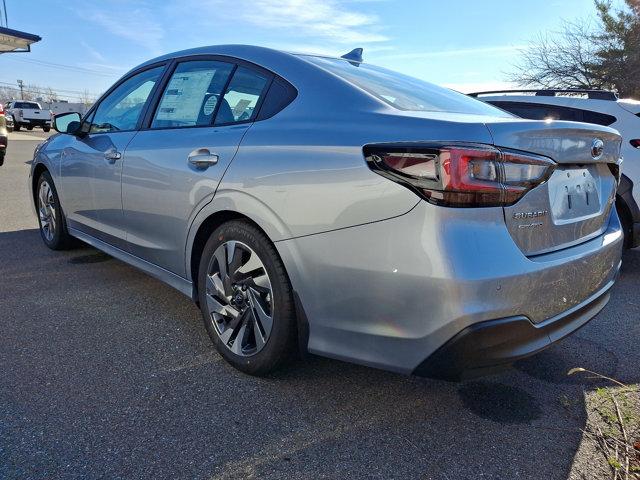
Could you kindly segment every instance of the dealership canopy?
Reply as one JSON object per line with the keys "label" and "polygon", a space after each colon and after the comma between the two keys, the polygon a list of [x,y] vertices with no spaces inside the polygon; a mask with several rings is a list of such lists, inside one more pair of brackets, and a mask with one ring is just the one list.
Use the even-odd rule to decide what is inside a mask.
{"label": "dealership canopy", "polygon": [[30,45],[41,40],[39,36],[3,27],[0,27],[0,53],[17,52],[30,52]]}

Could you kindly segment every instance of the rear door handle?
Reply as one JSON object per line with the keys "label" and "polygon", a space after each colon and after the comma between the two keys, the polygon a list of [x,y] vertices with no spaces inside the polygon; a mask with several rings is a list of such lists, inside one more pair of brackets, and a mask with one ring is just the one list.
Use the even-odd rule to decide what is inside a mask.
{"label": "rear door handle", "polygon": [[111,163],[113,163],[118,160],[121,159],[122,155],[121,153],[114,149],[109,149],[111,150],[107,150],[104,154],[104,158]]}
{"label": "rear door handle", "polygon": [[219,158],[217,154],[211,153],[208,149],[204,148],[200,148],[193,151],[189,154],[188,159],[188,163],[197,169],[203,170],[213,165],[217,164]]}

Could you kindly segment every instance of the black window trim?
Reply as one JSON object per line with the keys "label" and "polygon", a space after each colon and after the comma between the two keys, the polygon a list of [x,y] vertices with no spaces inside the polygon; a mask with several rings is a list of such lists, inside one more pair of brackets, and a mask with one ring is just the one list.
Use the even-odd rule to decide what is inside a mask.
{"label": "black window trim", "polygon": [[124,76],[114,84],[104,93],[98,99],[82,118],[81,123],[83,126],[93,116],[101,104],[108,96],[125,82],[137,75],[151,69],[162,67],[164,68],[146,100],[140,116],[133,129],[121,130],[106,132],[87,132],[86,135],[98,135],[115,133],[132,132],[139,131],[148,110],[160,83],[161,83],[166,75],[167,70],[167,66],[170,62],[166,60],[147,65],[129,73]]}
{"label": "black window trim", "polygon": [[[281,108],[286,108],[299,94],[298,90],[289,81],[273,72],[257,64],[228,55],[206,54],[198,54],[166,59],[144,66],[130,72],[121,78],[104,93],[99,98],[81,119],[83,125],[89,120],[106,97],[127,80],[147,70],[159,67],[165,67],[146,101],[135,128],[131,130],[118,130],[117,133],[137,131],[179,129],[184,128],[204,128],[233,126],[252,123],[270,118],[275,114],[265,117],[261,117],[261,108],[276,78],[283,82],[292,92],[291,101]],[[151,124],[163,92],[178,64],[189,61],[201,61],[203,60],[213,60],[233,64],[234,66],[223,91],[224,94],[238,66],[244,66],[266,76],[268,81],[250,119],[237,122],[229,122],[222,124],[214,125],[216,115],[221,102],[218,103],[212,117],[212,123],[208,125],[203,125],[172,127],[159,127],[151,128]],[[93,132],[85,135],[95,135],[108,134],[117,132]]]}

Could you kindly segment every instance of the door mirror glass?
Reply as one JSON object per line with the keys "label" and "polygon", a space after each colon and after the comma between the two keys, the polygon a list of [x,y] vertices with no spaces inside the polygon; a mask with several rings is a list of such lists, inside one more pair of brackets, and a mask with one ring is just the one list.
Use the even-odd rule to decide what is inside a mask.
{"label": "door mirror glass", "polygon": [[60,133],[67,134],[75,134],[79,130],[81,123],[81,117],[79,113],[75,112],[69,112],[54,116],[53,121],[53,125],[54,129]]}

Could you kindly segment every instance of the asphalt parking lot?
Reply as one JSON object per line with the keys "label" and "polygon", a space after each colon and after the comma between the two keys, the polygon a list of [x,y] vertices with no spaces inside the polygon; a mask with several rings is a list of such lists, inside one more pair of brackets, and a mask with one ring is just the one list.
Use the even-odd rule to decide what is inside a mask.
{"label": "asphalt parking lot", "polygon": [[0,170],[0,429],[0,479],[40,479],[69,478],[150,479],[297,478],[548,479],[587,478],[593,458],[584,449],[581,429],[585,424],[584,393],[599,386],[595,381],[565,374],[572,367],[585,367],[630,384],[640,383],[640,297],[640,250],[625,253],[622,275],[603,314],[567,340],[503,373],[457,384],[403,376],[312,356],[271,377],[259,380],[240,373],[224,363],[209,343],[198,309],[178,292],[115,259],[89,248],[55,253],[43,247],[30,206],[26,185],[30,156],[44,133],[21,132],[11,134],[7,158]]}

